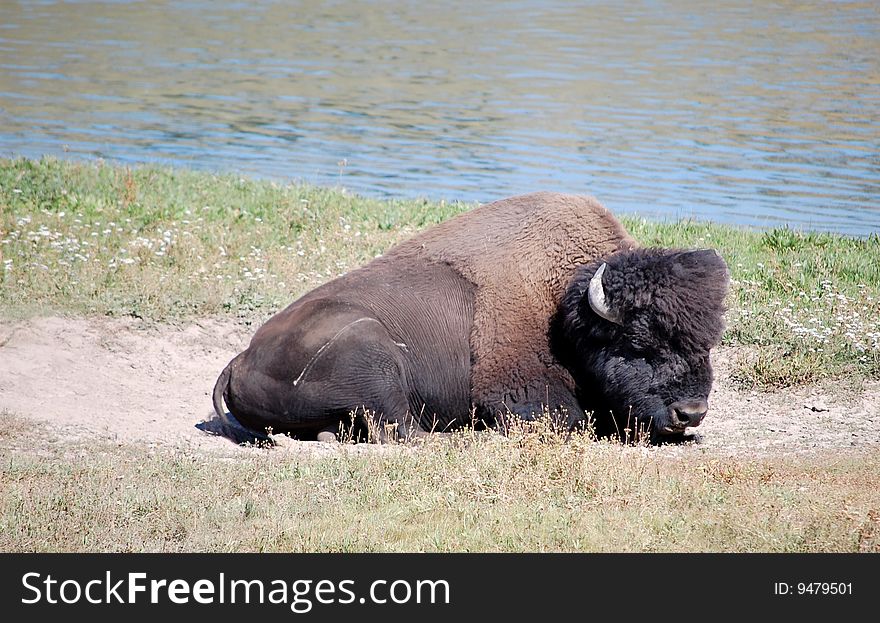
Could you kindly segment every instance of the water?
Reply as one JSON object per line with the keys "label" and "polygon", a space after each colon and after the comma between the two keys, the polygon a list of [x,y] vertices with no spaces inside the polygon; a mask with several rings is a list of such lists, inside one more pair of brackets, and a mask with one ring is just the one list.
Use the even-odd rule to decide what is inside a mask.
{"label": "water", "polygon": [[16,2],[0,1],[0,155],[98,157],[129,163],[152,162],[343,187],[372,196],[486,201],[540,189],[593,194],[615,212],[636,212],[652,218],[693,218],[763,227],[782,225],[865,236],[880,228],[880,2],[779,1],[561,2],[366,1],[238,2],[231,0],[158,2]]}

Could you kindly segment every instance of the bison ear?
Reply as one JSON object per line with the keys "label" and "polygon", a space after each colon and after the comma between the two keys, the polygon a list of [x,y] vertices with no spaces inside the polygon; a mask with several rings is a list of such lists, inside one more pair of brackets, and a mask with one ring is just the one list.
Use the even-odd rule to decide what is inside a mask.
{"label": "bison ear", "polygon": [[687,265],[695,266],[695,265],[711,267],[726,268],[726,264],[720,254],[715,249],[696,249],[698,250],[684,251],[678,254],[678,259]]}
{"label": "bison ear", "polygon": [[713,249],[695,249],[697,250],[687,251],[683,254],[691,258],[707,262],[708,263],[716,263],[719,261],[724,262],[719,252]]}
{"label": "bison ear", "polygon": [[607,268],[607,264],[603,263],[598,269],[590,281],[587,294],[590,307],[595,313],[606,320],[615,324],[622,324],[622,320],[619,315],[615,313],[610,309],[606,300],[602,279],[603,274]]}
{"label": "bison ear", "polygon": [[688,269],[699,268],[705,270],[716,271],[720,273],[727,273],[727,265],[719,252],[714,249],[697,249],[693,251],[683,251],[678,256],[678,261],[683,267]]}

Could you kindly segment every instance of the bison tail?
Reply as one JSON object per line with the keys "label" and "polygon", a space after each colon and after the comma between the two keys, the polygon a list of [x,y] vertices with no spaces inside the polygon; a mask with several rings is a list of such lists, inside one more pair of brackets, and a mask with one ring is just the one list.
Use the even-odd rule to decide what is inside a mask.
{"label": "bison tail", "polygon": [[222,404],[229,385],[229,381],[231,374],[232,361],[230,362],[221,373],[216,382],[213,391],[213,404],[215,412],[220,419],[226,421],[226,414]]}
{"label": "bison tail", "polygon": [[220,424],[219,433],[237,443],[257,443],[267,445],[275,445],[274,441],[265,433],[255,431],[241,424],[231,412],[227,414],[224,408],[224,401],[228,398],[229,384],[234,358],[220,374],[214,387],[213,394],[213,405]]}

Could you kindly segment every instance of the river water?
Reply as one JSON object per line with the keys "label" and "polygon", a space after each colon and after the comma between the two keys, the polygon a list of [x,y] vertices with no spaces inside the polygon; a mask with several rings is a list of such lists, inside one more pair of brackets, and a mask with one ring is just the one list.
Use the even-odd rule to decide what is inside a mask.
{"label": "river water", "polygon": [[671,219],[689,217],[762,227],[788,226],[863,236],[880,231],[880,2],[780,1],[571,2],[524,0],[510,2],[346,0],[240,2],[235,0],[18,2],[0,1],[0,156],[100,158],[128,163],[154,162],[269,178],[340,186],[370,196],[485,201],[540,189],[593,194],[614,211]]}

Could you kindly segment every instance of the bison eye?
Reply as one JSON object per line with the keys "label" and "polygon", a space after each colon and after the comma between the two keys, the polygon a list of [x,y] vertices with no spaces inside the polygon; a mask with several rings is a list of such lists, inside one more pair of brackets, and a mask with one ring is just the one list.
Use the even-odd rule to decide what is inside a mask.
{"label": "bison eye", "polygon": [[654,349],[651,348],[646,340],[634,336],[630,340],[627,346],[629,351],[638,356],[642,357],[650,354]]}
{"label": "bison eye", "polygon": [[620,354],[626,359],[633,360],[637,360],[650,361],[652,357],[652,353],[647,349],[630,345],[630,346],[622,350]]}

